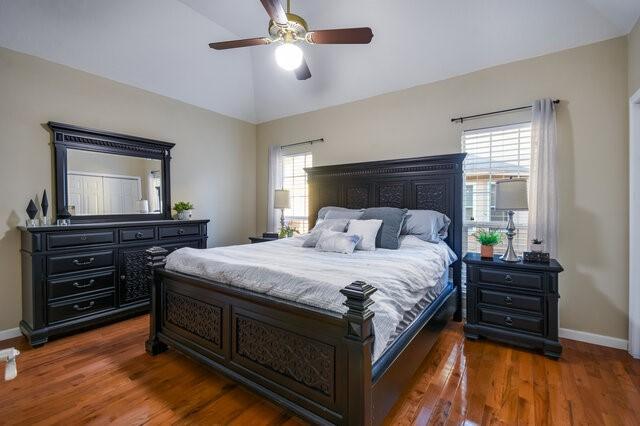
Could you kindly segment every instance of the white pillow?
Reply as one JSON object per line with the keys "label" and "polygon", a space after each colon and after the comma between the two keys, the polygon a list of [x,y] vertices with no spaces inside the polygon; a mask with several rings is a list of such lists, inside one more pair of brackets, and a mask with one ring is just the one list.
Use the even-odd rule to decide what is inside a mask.
{"label": "white pillow", "polygon": [[344,232],[347,227],[349,219],[318,219],[315,226],[310,232],[303,243],[303,247],[315,247],[321,235],[324,230],[329,230],[333,231]]}
{"label": "white pillow", "polygon": [[333,252],[345,254],[352,254],[361,237],[357,235],[348,235],[342,232],[338,232],[329,230],[324,230],[321,235],[317,243],[316,248],[318,250],[326,252]]}
{"label": "white pillow", "polygon": [[377,234],[383,222],[383,221],[379,219],[361,220],[353,219],[349,221],[347,232],[348,235],[357,235],[361,237],[361,239],[356,246],[356,250],[372,251],[376,249],[376,240]]}

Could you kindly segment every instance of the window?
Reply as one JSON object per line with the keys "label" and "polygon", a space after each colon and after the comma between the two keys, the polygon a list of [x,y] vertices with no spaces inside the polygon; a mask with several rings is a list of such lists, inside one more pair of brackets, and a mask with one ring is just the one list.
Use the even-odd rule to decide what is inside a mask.
{"label": "window", "polygon": [[282,188],[290,191],[290,208],[284,211],[287,224],[297,229],[300,233],[304,233],[308,232],[308,195],[307,176],[304,168],[312,166],[312,153],[299,153],[301,154],[282,155]]}
{"label": "window", "polygon": [[[502,126],[464,132],[462,138],[462,150],[468,154],[464,164],[465,185],[464,204],[464,224],[465,236],[463,242],[463,251],[479,252],[480,248],[473,235],[478,228],[505,229],[508,217],[506,211],[495,210],[496,181],[512,177],[528,177],[531,157],[531,123],[522,123],[512,125]],[[514,238],[514,249],[520,253],[528,248],[527,231],[528,212],[519,210],[514,216],[517,234]],[[506,248],[506,239],[496,249],[496,253],[503,253]]]}

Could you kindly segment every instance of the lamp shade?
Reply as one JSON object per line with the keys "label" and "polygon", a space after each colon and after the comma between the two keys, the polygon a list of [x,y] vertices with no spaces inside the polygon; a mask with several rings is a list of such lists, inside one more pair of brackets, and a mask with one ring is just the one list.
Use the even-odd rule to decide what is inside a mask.
{"label": "lamp shade", "polygon": [[274,209],[286,209],[290,208],[290,195],[288,190],[276,189],[274,196]]}
{"label": "lamp shade", "polygon": [[495,208],[498,210],[528,210],[527,193],[527,180],[523,178],[512,178],[510,179],[500,180],[496,182],[496,203]]}

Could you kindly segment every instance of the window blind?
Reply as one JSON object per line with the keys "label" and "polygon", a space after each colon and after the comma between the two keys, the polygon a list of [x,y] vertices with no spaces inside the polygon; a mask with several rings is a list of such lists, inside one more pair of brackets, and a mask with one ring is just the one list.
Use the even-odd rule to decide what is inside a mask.
{"label": "window blind", "polygon": [[312,166],[312,154],[308,152],[304,153],[291,154],[282,156],[282,188],[290,192],[290,208],[284,211],[287,224],[295,228],[301,233],[306,233],[308,230],[308,193],[307,176],[304,168]]}
{"label": "window blind", "polygon": [[[507,220],[507,212],[495,210],[496,181],[513,177],[528,177],[531,158],[531,122],[466,131],[462,134],[462,150],[468,154],[464,163],[464,227],[466,234],[463,243],[463,251],[479,251],[480,247],[473,236],[478,228],[505,229]],[[527,229],[528,212],[519,210],[514,216],[517,234],[514,240],[514,248],[520,253],[528,248]],[[496,247],[496,253],[502,253],[506,248],[506,241]]]}

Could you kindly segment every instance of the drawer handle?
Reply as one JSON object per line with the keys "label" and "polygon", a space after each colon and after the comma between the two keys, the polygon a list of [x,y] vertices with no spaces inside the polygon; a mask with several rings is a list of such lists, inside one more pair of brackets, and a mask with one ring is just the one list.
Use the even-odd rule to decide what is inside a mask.
{"label": "drawer handle", "polygon": [[121,275],[120,278],[121,281],[126,281],[126,275]]}
{"label": "drawer handle", "polygon": [[506,296],[504,299],[504,300],[507,305],[511,305],[513,302],[512,298],[510,296]]}
{"label": "drawer handle", "polygon": [[135,238],[138,239],[142,238],[145,235],[141,232],[137,232],[135,235]]}
{"label": "drawer handle", "polygon": [[78,282],[74,282],[73,285],[74,287],[79,288],[86,288],[91,286],[96,282],[94,281],[96,280],[92,279],[86,284],[82,285]]}
{"label": "drawer handle", "polygon": [[504,279],[506,280],[504,281],[510,282],[514,281],[513,280],[512,276],[509,274],[507,274]]}
{"label": "drawer handle", "polygon": [[95,305],[95,303],[94,301],[90,301],[90,303],[86,306],[82,307],[77,304],[73,305],[73,308],[77,311],[83,311],[87,310],[91,308]]}
{"label": "drawer handle", "polygon": [[180,235],[181,235],[185,233],[184,229],[180,228],[180,230],[179,228],[177,232],[179,236]]}
{"label": "drawer handle", "polygon": [[81,235],[80,239],[82,240],[80,241],[85,241],[87,240],[87,236],[85,235]]}
{"label": "drawer handle", "polygon": [[94,262],[95,258],[92,257],[85,261],[84,262],[77,259],[74,259],[73,262],[75,265],[80,266],[84,266],[92,264]]}
{"label": "drawer handle", "polygon": [[504,320],[505,324],[509,326],[512,326],[513,324],[513,320],[510,316],[506,316]]}

